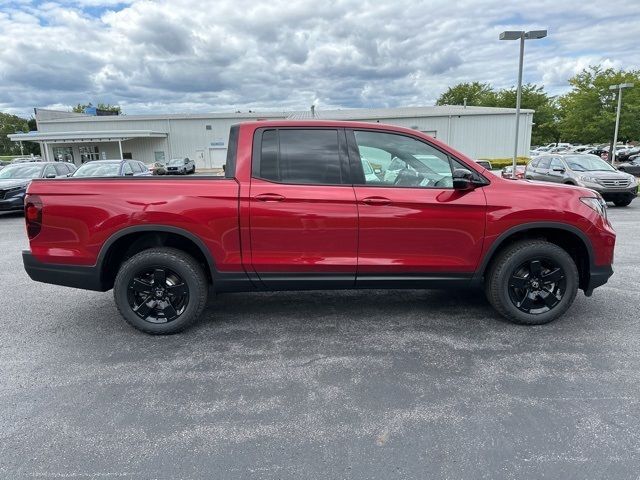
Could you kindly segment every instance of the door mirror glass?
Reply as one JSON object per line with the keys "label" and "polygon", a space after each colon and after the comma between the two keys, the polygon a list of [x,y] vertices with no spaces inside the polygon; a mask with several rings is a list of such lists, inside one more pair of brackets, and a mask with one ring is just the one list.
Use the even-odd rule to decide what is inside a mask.
{"label": "door mirror glass", "polygon": [[49,173],[44,177],[48,179],[56,178],[56,174],[54,173]]}

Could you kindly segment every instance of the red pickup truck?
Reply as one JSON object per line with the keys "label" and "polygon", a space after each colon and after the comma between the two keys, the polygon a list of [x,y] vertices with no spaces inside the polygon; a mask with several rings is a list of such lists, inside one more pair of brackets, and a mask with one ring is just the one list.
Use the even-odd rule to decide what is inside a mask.
{"label": "red pickup truck", "polygon": [[203,311],[209,292],[315,289],[482,287],[498,313],[520,324],[543,324],[560,316],[570,307],[579,288],[588,296],[612,275],[615,233],[607,219],[605,201],[595,192],[584,188],[504,179],[492,174],[461,153],[420,132],[391,125],[351,122],[319,121],[262,121],[238,124],[231,129],[224,177],[73,178],[31,182],[25,202],[25,214],[31,250],[23,252],[24,265],[32,280],[99,291],[114,290],[115,301],[124,319],[136,328],[152,334],[176,333],[194,322]]}

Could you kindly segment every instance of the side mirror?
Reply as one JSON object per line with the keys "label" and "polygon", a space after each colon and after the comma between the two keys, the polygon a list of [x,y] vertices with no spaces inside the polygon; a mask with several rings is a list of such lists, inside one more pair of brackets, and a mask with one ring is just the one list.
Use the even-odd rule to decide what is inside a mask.
{"label": "side mirror", "polygon": [[127,172],[126,171],[125,176],[132,176],[134,175],[133,172]]}
{"label": "side mirror", "polygon": [[564,173],[565,171],[565,169],[563,168],[553,168],[554,173],[555,172]]}
{"label": "side mirror", "polygon": [[473,180],[473,176],[472,172],[467,169],[461,168],[455,168],[452,174],[453,187],[454,189],[463,191],[472,190],[474,187]]}
{"label": "side mirror", "polygon": [[56,178],[56,174],[54,173],[50,173],[46,175],[45,178],[50,179]]}

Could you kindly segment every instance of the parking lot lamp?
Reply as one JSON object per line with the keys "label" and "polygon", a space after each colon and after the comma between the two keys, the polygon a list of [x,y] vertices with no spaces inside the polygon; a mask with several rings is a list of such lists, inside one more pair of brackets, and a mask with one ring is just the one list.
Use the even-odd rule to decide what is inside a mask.
{"label": "parking lot lamp", "polygon": [[541,39],[547,36],[547,30],[533,30],[528,32],[522,31],[505,31],[499,34],[499,40],[520,40],[519,68],[518,77],[516,103],[515,143],[514,149],[512,177],[516,178],[519,131],[520,109],[521,101],[522,81],[523,69],[524,47],[525,40]]}
{"label": "parking lot lamp", "polygon": [[617,85],[613,85],[609,87],[609,90],[618,90],[618,97],[616,119],[614,133],[613,141],[612,145],[610,149],[610,157],[612,166],[615,163],[617,138],[618,134],[620,117],[621,108],[622,90],[625,88],[630,88],[635,85],[632,83],[622,83]]}

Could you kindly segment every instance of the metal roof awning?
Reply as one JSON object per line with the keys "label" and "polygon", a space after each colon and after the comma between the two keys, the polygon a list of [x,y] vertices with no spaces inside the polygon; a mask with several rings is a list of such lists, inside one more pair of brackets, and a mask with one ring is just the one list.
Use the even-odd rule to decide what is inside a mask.
{"label": "metal roof awning", "polygon": [[123,141],[138,138],[167,138],[167,133],[148,130],[113,130],[111,131],[78,131],[56,132],[46,132],[34,131],[27,133],[18,133],[6,135],[12,141],[24,141],[54,143],[75,143],[98,142],[112,142]]}

